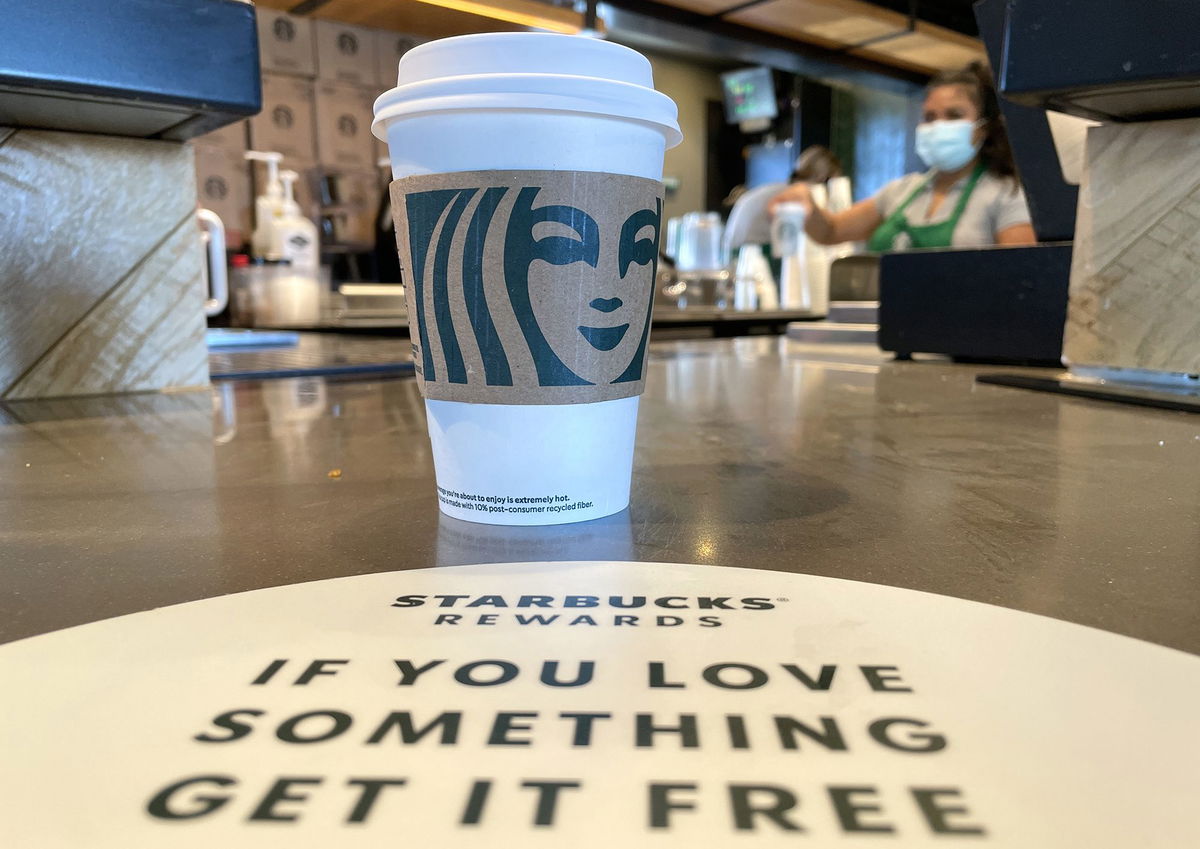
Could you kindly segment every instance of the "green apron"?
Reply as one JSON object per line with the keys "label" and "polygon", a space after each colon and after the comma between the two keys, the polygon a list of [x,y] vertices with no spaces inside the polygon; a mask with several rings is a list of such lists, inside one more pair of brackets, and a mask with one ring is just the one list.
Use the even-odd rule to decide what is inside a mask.
{"label": "green apron", "polygon": [[954,232],[974,189],[986,170],[981,163],[975,168],[963,190],[952,214],[946,221],[936,224],[912,226],[905,215],[906,210],[921,192],[925,190],[933,179],[933,175],[924,181],[908,197],[873,233],[867,243],[868,251],[883,252],[895,249],[896,238],[903,233],[908,233],[912,249],[951,247]]}

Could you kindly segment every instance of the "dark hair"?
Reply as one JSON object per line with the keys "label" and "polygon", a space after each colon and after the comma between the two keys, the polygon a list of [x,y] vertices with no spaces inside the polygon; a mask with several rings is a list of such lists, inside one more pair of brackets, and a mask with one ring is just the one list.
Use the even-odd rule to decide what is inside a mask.
{"label": "dark hair", "polygon": [[965,68],[957,71],[943,71],[934,76],[926,88],[927,93],[942,86],[963,86],[978,110],[981,120],[985,121],[985,137],[979,154],[987,170],[998,177],[1017,178],[1017,171],[999,107],[997,96],[989,70],[982,62],[973,62]]}
{"label": "dark hair", "polygon": [[820,145],[812,145],[802,151],[796,161],[790,178],[790,182],[824,183],[836,176],[842,176],[842,167],[839,158],[829,149]]}

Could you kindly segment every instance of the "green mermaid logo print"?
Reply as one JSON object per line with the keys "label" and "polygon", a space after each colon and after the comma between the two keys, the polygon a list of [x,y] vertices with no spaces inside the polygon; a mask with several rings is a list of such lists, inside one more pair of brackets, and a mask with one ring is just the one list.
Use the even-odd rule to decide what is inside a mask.
{"label": "green mermaid logo print", "polygon": [[[501,398],[501,387],[517,387],[546,399],[595,400],[639,394],[643,380],[661,228],[662,205],[659,183],[637,178],[582,172],[487,172],[480,174],[453,174],[396,181],[393,208],[402,202],[404,226],[397,229],[408,290],[414,350],[426,397]],[[421,183],[436,178],[450,187],[422,188]],[[605,387],[602,391],[569,390],[573,387]]]}

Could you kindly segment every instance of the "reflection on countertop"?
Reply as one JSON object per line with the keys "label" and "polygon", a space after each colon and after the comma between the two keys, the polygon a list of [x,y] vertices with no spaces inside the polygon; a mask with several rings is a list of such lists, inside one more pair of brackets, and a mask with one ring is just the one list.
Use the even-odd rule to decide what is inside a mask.
{"label": "reflection on countertop", "polygon": [[422,403],[413,379],[354,381],[311,378],[217,384],[210,392],[13,403],[0,408],[0,544],[4,569],[0,641],[158,606],[266,586],[388,570],[523,560],[635,559],[798,571],[935,592],[1037,612],[1200,653],[1200,417],[974,384],[978,368],[939,362],[892,363],[872,347],[817,345],[759,337],[654,343],[641,417],[632,503],[628,511],[601,521],[543,529],[488,527],[438,515]]}

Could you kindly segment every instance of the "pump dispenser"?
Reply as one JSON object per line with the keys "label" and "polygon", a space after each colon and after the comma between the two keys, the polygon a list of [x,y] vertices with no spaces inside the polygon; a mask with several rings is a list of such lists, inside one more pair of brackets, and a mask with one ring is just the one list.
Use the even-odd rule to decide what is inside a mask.
{"label": "pump dispenser", "polygon": [[269,260],[279,260],[283,258],[276,232],[276,224],[284,214],[284,199],[283,188],[279,178],[279,165],[283,157],[279,152],[247,151],[244,156],[248,160],[265,162],[267,167],[267,180],[264,192],[257,197],[255,203],[255,227],[252,237],[251,245],[254,256]]}
{"label": "pump dispenser", "polygon": [[299,175],[293,170],[285,170],[278,174],[283,186],[282,216],[275,221],[275,234],[282,259],[289,260],[293,269],[300,274],[315,274],[319,264],[319,247],[317,229],[314,223],[303,215],[300,207],[295,198],[294,187]]}

